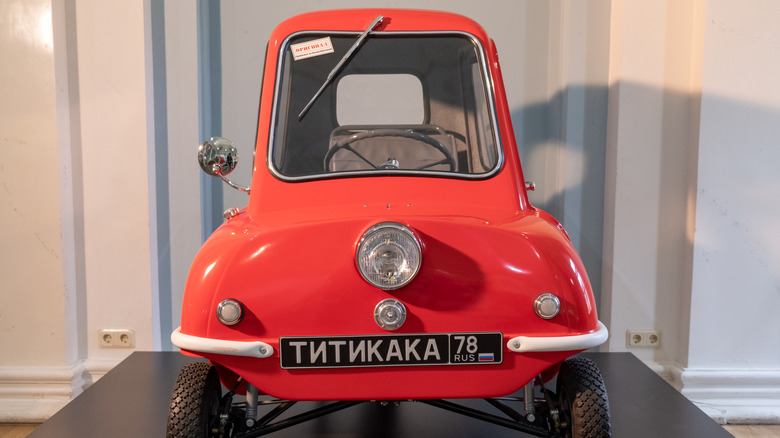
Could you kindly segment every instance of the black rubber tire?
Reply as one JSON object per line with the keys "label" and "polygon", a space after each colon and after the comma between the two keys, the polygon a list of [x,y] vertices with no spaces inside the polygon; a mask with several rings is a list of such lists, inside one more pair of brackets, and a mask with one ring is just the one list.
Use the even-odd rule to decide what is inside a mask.
{"label": "black rubber tire", "polygon": [[611,438],[611,429],[608,397],[602,376],[596,364],[590,359],[579,357],[573,357],[566,360],[561,366],[557,380],[557,392],[563,417],[568,424],[563,433],[563,437],[576,438]]}
{"label": "black rubber tire", "polygon": [[166,438],[208,438],[211,433],[211,424],[217,420],[221,393],[221,386],[216,369],[208,363],[199,362],[186,365],[181,369],[173,391],[168,419]]}

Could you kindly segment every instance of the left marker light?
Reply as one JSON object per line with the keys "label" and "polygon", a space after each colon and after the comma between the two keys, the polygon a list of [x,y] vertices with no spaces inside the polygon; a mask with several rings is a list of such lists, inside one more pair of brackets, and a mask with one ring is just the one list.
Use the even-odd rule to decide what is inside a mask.
{"label": "left marker light", "polygon": [[237,300],[230,298],[232,299],[225,299],[218,304],[216,311],[217,319],[223,324],[227,326],[232,326],[237,324],[242,320],[244,313],[243,305]]}

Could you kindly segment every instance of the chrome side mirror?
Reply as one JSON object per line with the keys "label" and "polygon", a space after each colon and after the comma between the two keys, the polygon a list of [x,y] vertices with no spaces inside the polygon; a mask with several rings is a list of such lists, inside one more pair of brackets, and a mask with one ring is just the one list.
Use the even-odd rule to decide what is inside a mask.
{"label": "chrome side mirror", "polygon": [[249,193],[249,188],[237,185],[225,177],[234,170],[238,163],[238,158],[237,149],[231,141],[225,138],[219,137],[212,137],[204,142],[199,148],[198,153],[198,161],[203,171],[212,176],[218,176],[225,182],[235,189]]}
{"label": "chrome side mirror", "polygon": [[199,148],[198,155],[198,160],[202,169],[208,174],[214,176],[227,175],[233,171],[238,162],[237,149],[231,141],[225,138],[219,137],[212,137],[204,142]]}

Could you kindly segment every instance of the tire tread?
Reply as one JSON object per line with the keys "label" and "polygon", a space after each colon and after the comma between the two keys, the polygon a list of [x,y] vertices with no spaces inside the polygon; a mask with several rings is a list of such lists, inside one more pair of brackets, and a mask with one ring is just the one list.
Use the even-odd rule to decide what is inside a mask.
{"label": "tire tread", "polygon": [[573,389],[573,398],[571,410],[572,434],[573,438],[611,438],[611,428],[608,397],[602,376],[595,362],[587,358],[579,357],[572,357],[565,362],[559,377],[568,383]]}
{"label": "tire tread", "polygon": [[207,421],[207,406],[208,394],[214,390],[213,385],[219,384],[214,367],[204,361],[185,365],[181,370],[177,379],[172,395],[166,433],[166,438],[206,438],[206,433],[203,421]]}

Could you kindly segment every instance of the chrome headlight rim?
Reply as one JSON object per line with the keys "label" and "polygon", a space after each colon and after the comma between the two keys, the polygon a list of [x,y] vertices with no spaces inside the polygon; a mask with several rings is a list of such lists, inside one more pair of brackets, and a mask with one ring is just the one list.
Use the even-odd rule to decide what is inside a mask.
{"label": "chrome headlight rim", "polygon": [[[419,239],[414,231],[409,227],[398,222],[390,221],[385,221],[374,225],[364,232],[357,246],[355,260],[358,271],[365,281],[374,286],[386,291],[399,289],[409,284],[416,276],[420,270],[422,262],[422,247]],[[411,254],[404,253],[404,262],[409,268],[403,277],[394,281],[391,278],[388,282],[376,281],[372,278],[376,276],[366,272],[370,267],[365,265],[361,259],[370,255],[366,253],[375,236],[388,232],[400,237],[400,239],[408,239],[405,243],[411,244]],[[402,248],[402,246],[395,243],[395,247]],[[377,245],[372,248],[376,249]]]}

